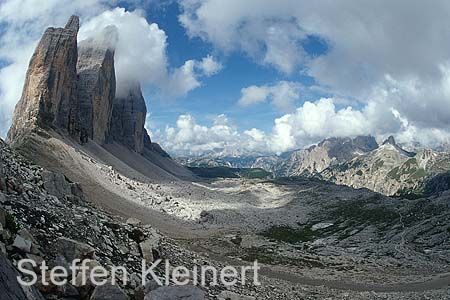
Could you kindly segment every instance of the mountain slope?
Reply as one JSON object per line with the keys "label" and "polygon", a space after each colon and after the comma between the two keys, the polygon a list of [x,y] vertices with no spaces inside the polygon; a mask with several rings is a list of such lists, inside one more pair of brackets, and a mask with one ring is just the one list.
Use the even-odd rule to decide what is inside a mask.
{"label": "mountain slope", "polygon": [[328,167],[349,160],[356,156],[378,148],[375,138],[368,136],[360,136],[353,138],[330,138],[323,141],[317,145],[312,146],[308,149],[298,150],[291,153],[275,167],[275,174],[278,176],[290,176],[313,175],[322,171]]}
{"label": "mountain slope", "polygon": [[[12,125],[8,135],[8,142],[29,159],[39,162],[47,162],[44,166],[64,172],[65,168],[77,181],[96,182],[97,178],[87,178],[91,175],[86,170],[74,166],[80,166],[76,153],[89,153],[91,158],[109,165],[113,168],[123,170],[125,174],[131,174],[146,180],[169,181],[184,179],[194,179],[195,175],[175,162],[156,144],[152,142],[144,127],[147,110],[139,83],[131,82],[116,95],[116,88],[114,64],[114,49],[102,39],[81,41],[78,48],[76,43],[79,24],[78,17],[72,16],[65,28],[50,28],[45,32],[32,57],[24,86],[22,97],[17,104]],[[76,152],[67,149],[74,148]]]}
{"label": "mountain slope", "polygon": [[450,170],[450,155],[445,153],[436,153],[431,150],[421,150],[416,154],[404,150],[396,144],[394,139],[392,136],[377,149],[365,154],[359,156],[351,160],[328,168],[321,172],[320,176],[324,179],[340,184],[347,185],[356,188],[367,188],[388,195],[395,195],[401,193],[409,193],[415,191],[420,191],[429,179],[437,174]]}

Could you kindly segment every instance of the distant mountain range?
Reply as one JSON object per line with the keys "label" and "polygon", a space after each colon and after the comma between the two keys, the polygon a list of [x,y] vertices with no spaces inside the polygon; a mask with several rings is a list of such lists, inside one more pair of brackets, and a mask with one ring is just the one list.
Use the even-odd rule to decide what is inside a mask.
{"label": "distant mountain range", "polygon": [[328,138],[319,143],[308,148],[288,152],[278,156],[237,156],[182,158],[176,158],[179,163],[191,167],[218,167],[241,168],[260,168],[272,173],[273,177],[316,177],[328,181],[357,188],[367,188],[386,195],[414,194],[423,192],[427,183],[435,176],[450,171],[450,153],[427,149],[422,149],[415,152],[407,151],[397,144],[392,135],[380,145],[373,136],[359,136],[354,138]]}

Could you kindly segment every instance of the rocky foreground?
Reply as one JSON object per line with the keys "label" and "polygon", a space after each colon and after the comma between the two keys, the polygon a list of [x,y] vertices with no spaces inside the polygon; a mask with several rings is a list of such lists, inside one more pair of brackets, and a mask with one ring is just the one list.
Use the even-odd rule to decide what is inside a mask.
{"label": "rocky foreground", "polygon": [[[435,290],[416,292],[360,292],[309,286],[271,276],[261,276],[262,286],[244,286],[238,285],[228,288],[224,286],[180,287],[159,287],[153,282],[141,287],[139,278],[142,257],[151,260],[158,258],[169,259],[172,265],[194,266],[209,265],[221,268],[227,262],[216,257],[211,253],[200,251],[196,253],[183,247],[179,243],[161,235],[157,230],[134,219],[126,220],[112,215],[87,202],[79,184],[69,182],[63,175],[51,172],[41,167],[31,164],[1,142],[0,151],[0,220],[1,224],[0,237],[1,260],[0,269],[0,295],[7,295],[5,299],[118,299],[267,299],[368,299],[426,299],[447,299],[447,290]],[[21,258],[29,258],[39,263],[44,260],[51,266],[67,266],[68,262],[76,258],[82,259],[91,259],[89,266],[124,266],[133,279],[127,286],[94,286],[89,283],[85,285],[45,286],[38,284],[33,288],[25,289],[19,286],[15,277],[19,274],[14,266]],[[159,276],[163,275],[165,269],[159,268],[155,271]],[[254,247],[253,242],[244,237],[244,242]],[[207,246],[208,242],[199,243]]]}

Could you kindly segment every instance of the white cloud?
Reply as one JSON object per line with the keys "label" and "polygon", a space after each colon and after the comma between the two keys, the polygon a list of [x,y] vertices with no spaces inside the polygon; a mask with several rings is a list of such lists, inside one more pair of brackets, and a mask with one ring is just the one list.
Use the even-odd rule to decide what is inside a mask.
{"label": "white cloud", "polygon": [[410,123],[397,111],[382,103],[371,103],[360,110],[354,110],[351,106],[341,107],[342,99],[324,98],[314,102],[306,102],[292,113],[287,114],[275,119],[271,132],[264,132],[255,128],[241,132],[237,127],[232,125],[225,115],[218,115],[210,127],[198,124],[191,115],[183,115],[179,117],[176,127],[167,127],[165,132],[156,134],[155,139],[159,142],[170,152],[176,155],[225,155],[282,153],[288,151],[307,147],[329,137],[348,137],[373,134],[381,140],[394,133],[398,142],[414,145],[418,143],[430,147],[438,147],[444,144],[450,145],[450,129],[420,128]]}
{"label": "white cloud", "polygon": [[[274,66],[283,72],[290,73],[294,70],[295,66],[304,59],[304,51],[296,45],[304,39],[305,35],[296,21],[289,17],[290,7],[286,5],[286,1],[267,1],[249,0],[245,1],[233,0],[227,1],[226,6],[220,1],[185,0],[180,2],[185,12],[179,17],[180,22],[185,26],[190,36],[198,36],[213,43],[219,48],[226,52],[237,50],[242,50],[266,64]],[[294,10],[297,5],[295,1],[287,1],[294,5]]]}
{"label": "white cloud", "polygon": [[254,104],[266,102],[268,97],[270,93],[270,88],[266,86],[253,86],[255,85],[241,89],[241,97],[238,102],[240,105],[246,107]]}
{"label": "white cloud", "polygon": [[260,153],[278,153],[304,147],[331,136],[352,136],[368,134],[372,128],[366,112],[354,111],[351,107],[337,109],[334,103],[334,99],[323,99],[316,102],[306,102],[293,113],[285,115],[275,120],[272,132],[267,133],[254,128],[240,133],[237,127],[232,125],[225,115],[218,115],[211,126],[199,125],[191,115],[180,115],[175,127],[167,127],[164,133],[156,137],[169,152],[181,155],[197,155],[210,153],[231,154],[235,153],[246,154],[255,152]]}
{"label": "white cloud", "polygon": [[264,133],[256,129],[252,129],[243,133],[238,132],[237,128],[233,126],[226,116],[222,114],[215,117],[213,123],[210,127],[198,124],[194,118],[190,115],[180,115],[176,123],[176,127],[167,127],[164,132],[155,134],[155,140],[159,142],[163,147],[172,153],[178,155],[199,155],[209,153],[219,153],[228,155],[232,155],[236,153],[242,153],[267,152],[266,141],[264,137]]}
{"label": "white cloud", "polygon": [[[199,37],[209,42],[217,49],[227,53],[244,52],[261,64],[273,66],[284,73],[302,72],[313,77],[318,84],[336,98],[332,103],[342,103],[342,99],[355,104],[355,99],[360,102],[357,108],[324,116],[330,119],[321,123],[326,127],[340,118],[364,116],[372,134],[384,134],[391,133],[408,138],[430,142],[434,138],[442,137],[444,132],[449,132],[450,123],[450,25],[448,17],[450,13],[450,1],[439,0],[428,3],[418,0],[391,0],[344,2],[346,1],[268,0],[228,1],[225,7],[220,0],[182,0],[184,12],[179,18],[191,37]],[[270,101],[276,105],[276,99],[271,99],[270,86],[243,88],[240,104],[244,106]],[[322,56],[306,55],[304,45],[312,35],[327,43],[328,49]],[[277,134],[283,149],[294,144],[292,129],[280,118]],[[392,114],[393,109],[409,122],[405,128]],[[334,130],[329,133],[341,135],[349,132],[346,128],[338,127],[341,131]],[[279,97],[282,106],[286,106],[283,100],[290,97]],[[304,105],[303,110],[312,109]],[[298,111],[289,115],[295,116]]]}
{"label": "white cloud", "polygon": [[223,65],[219,62],[215,60],[215,58],[210,55],[204,57],[201,61],[197,63],[199,68],[205,76],[211,76],[217,74],[223,67]]}
{"label": "white cloud", "polygon": [[201,79],[205,77],[209,77],[218,73],[222,68],[222,64],[215,60],[212,56],[208,55],[199,61],[195,60],[189,60],[184,63],[184,65],[172,72],[167,79],[161,86],[165,95],[177,97],[178,96],[186,95],[190,91],[201,86]]}
{"label": "white cloud", "polygon": [[118,42],[116,46],[115,60],[117,83],[118,83],[117,92],[121,92],[129,81],[138,81],[144,84],[151,84],[159,88],[164,95],[172,97],[184,96],[190,91],[200,86],[200,76],[212,76],[220,70],[221,65],[210,56],[205,57],[202,61],[188,60],[180,67],[170,70],[166,53],[167,43],[167,34],[155,23],[149,24],[140,11],[127,12],[122,8],[116,8],[112,10],[106,11],[87,22],[80,28],[79,40],[97,36],[102,29],[109,26],[116,26],[118,33]]}
{"label": "white cloud", "polygon": [[164,87],[164,93],[167,95],[174,96],[185,95],[190,91],[200,86],[201,85],[197,78],[197,76],[194,69],[195,65],[195,61],[191,60],[187,60],[184,65],[177,69],[171,74],[166,83]]}
{"label": "white cloud", "polygon": [[[80,29],[79,40],[88,38],[99,39],[107,26],[111,33],[114,27],[117,34],[115,61],[118,93],[124,89],[120,88],[129,81],[139,81],[145,84],[150,84],[160,89],[162,94],[173,97],[183,96],[191,90],[201,85],[201,77],[210,76],[218,72],[221,66],[213,57],[207,56],[200,62],[189,60],[177,69],[168,65],[166,50],[167,46],[167,34],[156,24],[147,22],[140,10],[129,12],[122,8],[111,8],[118,1],[96,0],[50,0],[46,1],[28,0],[8,0],[0,2],[0,22],[2,29],[2,33],[0,37],[0,62],[6,62],[6,66],[0,66],[0,136],[5,136],[11,121],[11,117],[15,105],[20,98],[27,68],[35,47],[45,29],[50,26],[59,27],[65,24],[70,15],[75,14],[80,16],[82,25]],[[130,2],[134,7],[146,6],[148,1],[137,0]]]}
{"label": "white cloud", "polygon": [[363,112],[356,111],[349,107],[338,110],[334,103],[334,99],[327,98],[323,98],[314,103],[310,102],[306,102],[293,113],[285,115],[275,120],[275,125],[273,129],[272,140],[273,150],[278,153],[296,148],[300,148],[319,141],[324,138],[331,137],[353,136],[369,134],[371,129],[369,120]]}
{"label": "white cloud", "polygon": [[106,11],[83,24],[80,29],[78,39],[83,40],[87,38],[95,37],[106,27],[113,26],[117,29],[118,35],[118,41],[116,45],[115,58],[116,77],[118,86],[117,91],[122,91],[121,87],[129,81],[158,84],[163,82],[167,76],[167,71],[166,44],[167,37],[164,31],[160,29],[156,23],[149,24],[139,11],[129,12],[122,8],[116,8],[112,10]]}
{"label": "white cloud", "polygon": [[238,102],[238,104],[244,107],[260,103],[266,102],[270,100],[273,105],[278,109],[282,111],[288,111],[293,109],[295,100],[297,100],[300,96],[300,89],[302,88],[300,84],[293,82],[282,81],[270,86],[266,85],[260,86],[251,86],[241,89],[241,97]]}

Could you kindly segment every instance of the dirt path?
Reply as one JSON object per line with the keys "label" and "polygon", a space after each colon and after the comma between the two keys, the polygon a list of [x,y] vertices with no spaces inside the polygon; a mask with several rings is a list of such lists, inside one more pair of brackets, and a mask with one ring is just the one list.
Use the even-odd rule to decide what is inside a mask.
{"label": "dirt path", "polygon": [[[338,281],[326,280],[306,277],[285,271],[279,271],[271,269],[270,266],[261,265],[260,275],[270,278],[286,281],[296,284],[315,286],[323,286],[334,289],[343,290],[349,290],[359,292],[368,292],[372,291],[377,292],[386,292],[390,293],[395,292],[422,292],[430,290],[437,290],[450,288],[450,273],[440,274],[435,275],[432,279],[421,282],[402,283],[390,284],[374,284],[354,282]],[[208,255],[212,259],[226,264],[238,267],[247,265],[249,263],[220,255],[198,245],[191,245],[191,250]]]}

